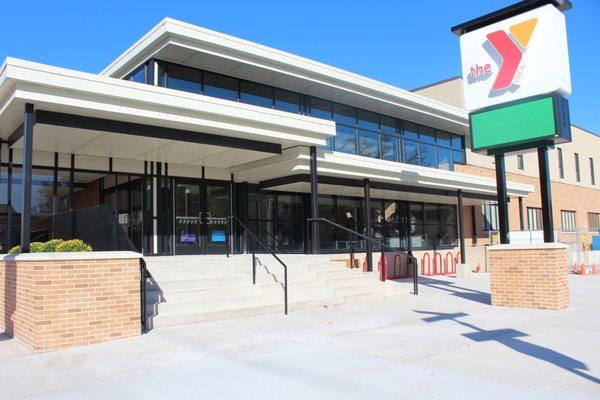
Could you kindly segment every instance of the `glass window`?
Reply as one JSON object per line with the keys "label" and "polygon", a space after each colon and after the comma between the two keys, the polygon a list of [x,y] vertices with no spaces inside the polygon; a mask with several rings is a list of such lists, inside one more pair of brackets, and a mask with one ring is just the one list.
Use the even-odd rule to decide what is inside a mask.
{"label": "glass window", "polygon": [[595,174],[594,161],[592,157],[589,158],[590,172],[591,184],[594,185],[596,184],[595,178]]}
{"label": "glass window", "polygon": [[451,135],[452,148],[457,149],[462,150],[463,146],[463,137],[458,135]]}
{"label": "glass window", "polygon": [[336,122],[351,126],[356,126],[356,109],[352,107],[347,106],[335,103],[334,104],[333,110],[334,114],[333,117]]}
{"label": "glass window", "polygon": [[438,157],[438,163],[437,167],[440,169],[447,170],[453,170],[452,150],[445,148],[441,147],[437,149]]}
{"label": "glass window", "polygon": [[425,226],[425,246],[430,247],[436,247],[436,248],[440,246],[440,227],[437,223],[435,224],[429,224]]}
{"label": "glass window", "polygon": [[575,165],[576,181],[579,182],[581,181],[580,171],[579,158],[579,154],[575,153]]}
{"label": "glass window", "polygon": [[457,229],[456,225],[441,225],[440,230],[440,240],[439,245],[443,247],[446,246],[446,247],[451,246],[455,246],[457,242]]}
{"label": "glass window", "polygon": [[559,175],[561,179],[564,179],[564,174],[563,155],[562,150],[561,148],[557,148],[558,160]]}
{"label": "glass window", "polygon": [[395,119],[390,117],[384,116],[380,116],[380,120],[381,132],[387,134],[394,135],[398,133],[397,124]]}
{"label": "glass window", "polygon": [[452,224],[456,224],[456,207],[452,205],[440,205],[439,213],[439,217],[441,224],[446,224],[448,225]]}
{"label": "glass window", "polygon": [[435,130],[432,128],[424,126],[420,126],[419,128],[420,136],[420,141],[424,143],[428,143],[435,144]]}
{"label": "glass window", "polygon": [[436,147],[433,145],[421,143],[420,146],[420,165],[427,167],[437,168]]}
{"label": "glass window", "polygon": [[373,131],[379,131],[379,119],[377,114],[375,113],[363,110],[358,110],[358,125],[360,129],[365,129]]}
{"label": "glass window", "polygon": [[405,140],[404,145],[404,162],[409,164],[420,165],[418,143],[410,140]]}
{"label": "glass window", "polygon": [[523,154],[519,154],[517,155],[517,159],[518,169],[520,170],[524,170],[524,156]]}
{"label": "glass window", "polygon": [[412,123],[406,122],[404,122],[403,130],[403,134],[404,138],[414,140],[418,140],[418,129],[417,125]]}
{"label": "glass window", "polygon": [[356,129],[352,127],[352,128],[341,125],[337,125],[336,130],[337,131],[335,141],[335,150],[347,153],[355,154],[357,153],[356,142]]}
{"label": "glass window", "polygon": [[297,94],[289,91],[278,89],[274,89],[274,101],[275,109],[288,112],[296,113],[300,113],[300,96]]}
{"label": "glass window", "polygon": [[572,232],[576,231],[576,217],[575,219],[576,214],[575,211],[561,210],[562,230],[562,231],[567,232]]}
{"label": "glass window", "polygon": [[438,145],[442,146],[451,147],[451,143],[450,134],[446,132],[441,131],[437,131],[437,141]]}
{"label": "glass window", "polygon": [[423,224],[424,221],[423,216],[423,205],[418,203],[412,203],[414,204],[410,204],[410,223],[413,224]]}
{"label": "glass window", "polygon": [[270,87],[263,85],[245,81],[240,81],[240,102],[268,108],[273,108],[273,91]]}
{"label": "glass window", "polygon": [[465,162],[464,157],[464,153],[461,151],[454,150],[452,151],[453,159],[453,163],[464,164]]}
{"label": "glass window", "polygon": [[425,219],[425,223],[428,224],[437,224],[439,221],[439,217],[438,212],[439,208],[438,205],[434,204],[425,204],[424,207]]}
{"label": "glass window", "polygon": [[484,219],[484,231],[497,231],[498,229],[499,223],[498,208],[497,204],[486,204],[482,206],[482,212]]}
{"label": "glass window", "polygon": [[529,207],[527,208],[528,224],[529,230],[542,230],[543,228],[542,209],[540,208],[536,208]]}
{"label": "glass window", "polygon": [[385,160],[398,161],[398,138],[395,136],[391,136],[383,134],[380,136],[381,142],[381,158]]}
{"label": "glass window", "polygon": [[315,98],[310,98],[310,115],[313,117],[331,120],[332,118],[332,103],[328,101]]}
{"label": "glass window", "polygon": [[204,94],[208,96],[215,97],[228,100],[237,101],[238,97],[238,82],[236,79],[220,75],[209,73],[204,73]]}
{"label": "glass window", "polygon": [[195,69],[173,65],[168,65],[167,70],[167,87],[172,89],[194,93],[200,94],[202,90],[202,72]]}
{"label": "glass window", "polygon": [[379,134],[374,132],[363,130],[359,130],[359,155],[368,157],[377,158],[379,157]]}
{"label": "glass window", "polygon": [[600,213],[588,213],[588,228],[593,230],[597,230],[600,229]]}
{"label": "glass window", "polygon": [[128,79],[129,80],[133,82],[144,83],[145,83],[145,65],[140,67],[137,70],[132,73]]}

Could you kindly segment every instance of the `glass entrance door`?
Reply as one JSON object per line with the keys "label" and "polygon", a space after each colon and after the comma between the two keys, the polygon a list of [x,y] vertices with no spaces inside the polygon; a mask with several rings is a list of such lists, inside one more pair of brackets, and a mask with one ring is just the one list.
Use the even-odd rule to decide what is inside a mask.
{"label": "glass entrance door", "polygon": [[177,179],[175,187],[175,234],[176,254],[225,254],[227,250],[229,241],[227,216],[229,215],[229,183],[213,181],[183,180]]}

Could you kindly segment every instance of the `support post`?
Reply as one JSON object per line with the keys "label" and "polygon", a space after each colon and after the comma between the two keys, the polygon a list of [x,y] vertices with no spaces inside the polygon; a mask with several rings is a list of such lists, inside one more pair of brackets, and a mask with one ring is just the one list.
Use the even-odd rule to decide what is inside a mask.
{"label": "support post", "polygon": [[[235,215],[234,200],[234,191],[235,187],[234,182],[234,174],[231,174],[230,176],[229,193],[230,191],[229,198],[229,209],[230,215]],[[234,222],[233,218],[229,218],[229,247],[228,254],[233,255],[234,251]]]}
{"label": "support post", "polygon": [[74,188],[75,184],[74,179],[75,159],[75,155],[71,154],[70,158],[69,191],[69,197],[68,201],[70,217],[71,229],[71,237],[73,240],[76,236],[76,227],[74,207]]}
{"label": "support post", "polygon": [[524,204],[523,199],[524,198],[520,197],[518,199],[519,210],[520,226],[520,230],[523,231],[525,230],[524,217]]}
{"label": "support post", "polygon": [[458,230],[460,245],[460,250],[461,258],[460,260],[461,264],[465,264],[466,262],[465,244],[464,229],[464,216],[463,195],[462,190],[459,189],[457,192],[458,212],[458,225],[459,229]]}
{"label": "support post", "polygon": [[[370,189],[371,185],[369,179],[364,179],[364,195],[365,199],[366,219],[366,234],[370,239],[372,236],[371,206]],[[366,243],[366,251],[367,271],[373,271],[372,245],[371,241],[367,240]]]}
{"label": "support post", "polygon": [[504,154],[495,154],[495,161],[496,176],[497,188],[497,197],[499,220],[500,242],[502,244],[508,244],[509,240],[508,235],[509,231],[508,208],[508,201],[506,179]]}
{"label": "support post", "polygon": [[[311,218],[319,218],[318,199],[318,184],[317,161],[317,151],[316,146],[310,146],[310,175],[311,197]],[[314,220],[311,224],[311,233],[312,254],[320,254],[319,224]]]}
{"label": "support post", "polygon": [[552,201],[551,186],[549,165],[548,148],[547,146],[542,146],[538,148],[538,158],[540,181],[542,212],[542,216],[544,236],[544,242],[551,243],[549,242],[554,242],[554,228],[553,224]]}
{"label": "support post", "polygon": [[13,149],[9,147],[7,178],[8,179],[7,186],[7,220],[6,243],[7,248],[5,252],[8,252],[12,246],[12,186],[13,164]]}
{"label": "support post", "polygon": [[32,158],[33,136],[33,129],[35,124],[34,109],[33,104],[25,103],[23,142],[23,163],[22,174],[23,178],[22,199],[22,204],[23,210],[21,216],[21,245],[23,253],[28,253],[30,250],[30,230],[32,179]]}

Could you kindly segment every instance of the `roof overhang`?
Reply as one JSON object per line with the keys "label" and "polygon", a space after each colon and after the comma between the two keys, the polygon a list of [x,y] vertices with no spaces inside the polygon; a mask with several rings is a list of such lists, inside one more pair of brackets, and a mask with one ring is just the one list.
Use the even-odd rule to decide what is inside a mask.
{"label": "roof overhang", "polygon": [[220,99],[70,70],[14,59],[7,59],[0,72],[0,138],[7,141],[11,136],[17,148],[19,128],[23,121],[25,103],[33,103],[37,113],[47,118],[40,118],[40,126],[36,125],[35,149],[81,154],[112,156],[117,157],[204,165],[204,158],[219,158],[221,166],[229,166],[271,156],[273,152],[279,153],[281,148],[297,146],[324,146],[327,138],[336,135],[334,122]]}
{"label": "roof overhang", "polygon": [[321,63],[285,52],[179,21],[167,18],[157,25],[102,71],[101,75],[122,78],[150,58],[166,60],[234,76],[348,104],[460,134],[468,134],[468,117],[465,111],[411,92]]}
{"label": "roof overhang", "polygon": [[[439,199],[445,197],[456,197],[457,190],[462,190],[465,198],[482,201],[496,201],[496,183],[494,179],[468,174],[357,156],[338,152],[319,151],[317,155],[318,175],[326,191],[318,190],[322,193],[341,194],[340,190],[347,190],[361,194],[360,190],[352,187],[352,181],[361,182],[366,178],[371,180],[377,190],[390,192],[396,198],[412,193],[417,201],[427,201],[424,196],[435,196],[438,202],[451,202],[455,200]],[[310,172],[310,154],[307,148],[293,148],[285,150],[279,155],[238,166],[232,169],[238,180],[259,183],[266,189],[279,190],[296,190],[304,193],[309,190],[307,178]],[[534,191],[533,185],[512,182],[508,182],[508,193],[510,197],[526,197]]]}

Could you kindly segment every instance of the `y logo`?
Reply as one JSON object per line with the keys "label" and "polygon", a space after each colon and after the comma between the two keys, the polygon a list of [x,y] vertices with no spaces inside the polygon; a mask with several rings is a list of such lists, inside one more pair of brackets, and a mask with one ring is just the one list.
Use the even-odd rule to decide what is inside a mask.
{"label": "y logo", "polygon": [[508,34],[503,30],[499,30],[488,34],[487,38],[489,42],[497,52],[500,58],[497,62],[499,67],[498,73],[492,87],[493,90],[500,90],[507,89],[513,84],[517,71],[538,21],[537,17],[514,25],[509,28],[510,34]]}

